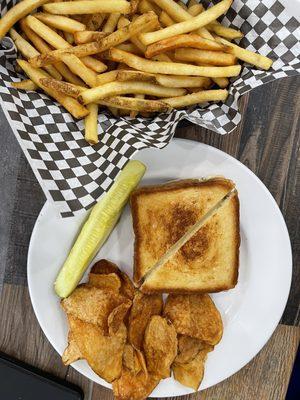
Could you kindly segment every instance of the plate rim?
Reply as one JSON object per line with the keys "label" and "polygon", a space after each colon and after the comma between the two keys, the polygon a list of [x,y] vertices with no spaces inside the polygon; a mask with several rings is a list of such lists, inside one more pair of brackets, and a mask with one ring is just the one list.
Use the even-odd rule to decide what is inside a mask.
{"label": "plate rim", "polygon": [[[282,298],[283,298],[279,315],[266,334],[266,338],[256,354],[248,360],[241,364],[241,366],[232,373],[229,374],[214,385],[208,387],[212,387],[229,378],[246,366],[254,357],[258,355],[268,342],[278,325],[286,307],[291,287],[293,267],[293,258],[291,242],[289,232],[281,210],[275,199],[266,186],[254,172],[239,160],[226,152],[208,144],[187,139],[179,138],[174,138],[169,144],[170,144],[174,141],[180,145],[180,142],[189,144],[193,142],[197,145],[209,148],[212,152],[224,154],[231,161],[235,162],[253,178],[254,178],[260,187],[264,192],[275,207],[278,215],[278,222],[280,222],[281,228],[287,240],[287,256],[286,265],[288,277],[288,289]],[[41,323],[37,309],[37,304],[32,293],[32,287],[30,283],[32,276],[30,270],[30,263],[32,252],[32,244],[38,228],[39,222],[48,206],[55,209],[55,205],[47,198],[37,218],[32,231],[28,247],[27,262],[27,279],[29,295],[33,310],[42,331],[48,341],[57,353],[61,356],[59,352],[49,339],[45,332],[44,328]],[[178,397],[183,395],[181,394],[169,394],[161,395],[157,396],[150,396],[155,398],[162,397]],[[77,367],[71,364],[71,367],[91,381],[94,381],[79,370]],[[105,382],[108,386],[95,382],[106,388],[111,389],[111,384]],[[158,148],[146,148],[145,150],[154,150],[158,151],[162,149]],[[200,385],[200,390],[185,394],[197,393],[203,390]],[[133,155],[133,159],[137,159],[139,151]]]}

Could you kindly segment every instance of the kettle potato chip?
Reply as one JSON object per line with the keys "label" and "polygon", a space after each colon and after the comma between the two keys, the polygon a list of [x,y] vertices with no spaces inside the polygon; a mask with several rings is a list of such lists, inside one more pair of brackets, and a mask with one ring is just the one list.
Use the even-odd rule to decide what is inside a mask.
{"label": "kettle potato chip", "polygon": [[97,288],[87,285],[79,285],[69,297],[62,300],[61,304],[66,313],[71,314],[75,317],[87,322],[98,325],[103,331],[107,331],[108,327],[106,322],[111,311],[127,299],[115,292]]}
{"label": "kettle potato chip", "polygon": [[123,356],[123,366],[129,370],[132,374],[136,375],[140,372],[142,372],[147,376],[148,376],[148,372],[145,359],[143,352],[139,350],[134,348],[131,344],[126,344],[124,349]]}
{"label": "kettle potato chip", "polygon": [[68,345],[61,358],[66,366],[80,359],[85,359],[96,374],[112,384],[114,395],[117,400],[143,400],[147,398],[162,378],[169,378],[172,367],[176,381],[197,390],[203,378],[205,361],[208,353],[221,338],[223,329],[221,317],[212,300],[207,294],[169,295],[166,302],[162,317],[163,303],[162,294],[147,295],[135,289],[128,276],[119,270],[116,265],[106,260],[101,260],[92,267],[88,283],[79,285],[68,298],[63,299],[61,304],[68,317],[69,323]]}
{"label": "kettle potato chip", "polygon": [[223,326],[220,314],[209,295],[205,294],[175,295],[168,295],[164,310],[164,315],[172,321],[176,329],[177,333],[198,339],[208,344],[213,345],[217,344],[221,339],[223,331]]}
{"label": "kettle potato chip", "polygon": [[207,356],[208,352],[213,351],[213,346],[207,345],[205,349],[200,350],[196,356],[192,360],[187,363],[174,363],[172,367],[174,374],[174,378],[182,384],[186,386],[190,387],[197,391],[203,378],[204,374],[204,366]]}
{"label": "kettle potato chip", "polygon": [[117,306],[109,315],[108,317],[108,321],[109,333],[112,334],[116,333],[119,329],[124,320],[125,317],[132,303],[130,300],[126,299],[126,301]]}
{"label": "kettle potato chip", "polygon": [[121,284],[120,293],[132,300],[135,294],[135,289],[133,284],[127,274],[120,270],[117,266],[117,265],[107,260],[103,259],[101,259],[101,260],[95,263],[91,270],[91,274],[98,274],[102,275],[103,274],[107,275],[108,274],[115,273],[120,278],[121,282]]}
{"label": "kettle potato chip", "polygon": [[121,375],[119,379],[115,380],[112,385],[114,395],[116,400],[142,400],[146,399],[157,385],[161,379],[151,374],[146,375],[144,372],[141,372],[136,375],[132,374],[128,369],[124,368]]}
{"label": "kettle potato chip", "polygon": [[97,374],[108,382],[111,382],[118,378],[121,374],[122,368],[122,357],[126,341],[126,328],[124,324],[121,325],[119,330],[113,335],[104,335],[102,330],[97,325],[83,321],[70,315],[69,317],[70,329],[82,356],[88,363],[93,370]]}
{"label": "kettle potato chip", "polygon": [[68,345],[64,352],[62,356],[62,360],[65,365],[68,365],[82,358],[81,354],[73,335],[72,331],[70,331],[68,335]]}
{"label": "kettle potato chip", "polygon": [[141,349],[143,341],[144,332],[147,326],[151,316],[160,314],[162,310],[163,304],[162,296],[160,294],[150,295],[146,295],[140,292],[137,292],[134,298],[131,310],[129,315],[128,326],[128,338],[129,342],[137,349]]}
{"label": "kettle potato chip", "polygon": [[113,273],[107,274],[98,274],[90,273],[89,275],[89,279],[88,284],[95,287],[102,289],[106,289],[111,290],[118,292],[120,292],[119,291],[121,287],[121,281],[117,274]]}
{"label": "kettle potato chip", "polygon": [[119,275],[120,270],[119,269],[117,265],[112,262],[105,259],[101,259],[94,264],[90,272],[90,273],[97,274],[102,274],[106,275],[112,273]]}
{"label": "kettle potato chip", "polygon": [[170,376],[170,368],[177,354],[177,336],[176,331],[172,323],[160,316],[152,316],[145,331],[144,340],[144,346],[147,368],[150,373],[154,373],[162,378],[166,378]]}
{"label": "kettle potato chip", "polygon": [[179,335],[178,340],[178,353],[174,361],[174,362],[181,363],[186,363],[190,361],[194,358],[195,358],[199,351],[203,349],[206,345],[198,339],[183,335]]}

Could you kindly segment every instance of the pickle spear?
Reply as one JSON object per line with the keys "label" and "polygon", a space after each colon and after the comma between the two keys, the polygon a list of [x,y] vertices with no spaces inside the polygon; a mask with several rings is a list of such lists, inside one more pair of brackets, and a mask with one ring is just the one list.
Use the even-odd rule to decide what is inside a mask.
{"label": "pickle spear", "polygon": [[136,187],[146,171],[145,165],[138,161],[130,160],[117,177],[114,183],[109,190],[93,208],[87,220],[83,226],[68,256],[57,277],[54,285],[57,295],[63,298],[69,296],[79,283],[85,271],[90,263],[106,240],[116,224],[127,201],[131,193]]}

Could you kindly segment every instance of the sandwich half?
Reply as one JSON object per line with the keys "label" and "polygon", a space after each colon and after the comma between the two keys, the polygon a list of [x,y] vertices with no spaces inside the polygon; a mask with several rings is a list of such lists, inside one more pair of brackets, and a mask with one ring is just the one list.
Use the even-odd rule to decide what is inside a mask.
{"label": "sandwich half", "polygon": [[[211,293],[231,289],[236,285],[238,277],[240,235],[239,218],[239,202],[237,192],[226,201],[221,201],[227,193],[233,190],[235,186],[232,181],[221,177],[204,180],[193,179],[177,181],[157,186],[149,186],[140,188],[131,195],[131,206],[135,238],[134,249],[134,281],[137,286],[143,283],[140,289],[145,293],[163,292],[168,293]],[[220,201],[220,206],[217,210],[192,237],[165,262],[153,268],[156,264],[165,254],[187,231],[191,227],[210,211]]]}

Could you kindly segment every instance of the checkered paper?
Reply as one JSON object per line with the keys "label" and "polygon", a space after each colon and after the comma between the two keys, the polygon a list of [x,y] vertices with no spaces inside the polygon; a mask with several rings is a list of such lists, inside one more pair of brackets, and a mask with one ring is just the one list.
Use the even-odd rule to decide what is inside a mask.
{"label": "checkered paper", "polygon": [[[20,80],[23,76],[15,72],[16,51],[10,39],[6,38],[2,41],[2,50],[0,50],[0,101],[8,121],[48,199],[54,201],[62,217],[69,217],[92,207],[104,192],[108,190],[119,171],[138,150],[145,148],[163,148],[169,143],[180,120],[185,119],[221,134],[229,133],[239,124],[241,117],[238,107],[238,100],[240,96],[254,88],[277,79],[295,75],[300,72],[300,31],[299,22],[278,0],[235,0],[232,7],[222,20],[225,25],[235,27],[242,30],[246,36],[240,41],[241,46],[250,50],[254,50],[275,60],[272,70],[265,72],[244,64],[240,77],[231,79],[227,103],[210,104],[192,107],[187,110],[176,110],[168,114],[161,114],[153,119],[121,117],[117,119],[108,113],[101,113],[98,123],[100,143],[93,147],[86,143],[83,137],[83,122],[74,120],[61,106],[42,93],[19,91],[11,87],[11,82]],[[0,4],[2,16],[17,0],[11,0]],[[207,6],[211,2],[204,1]]]}

